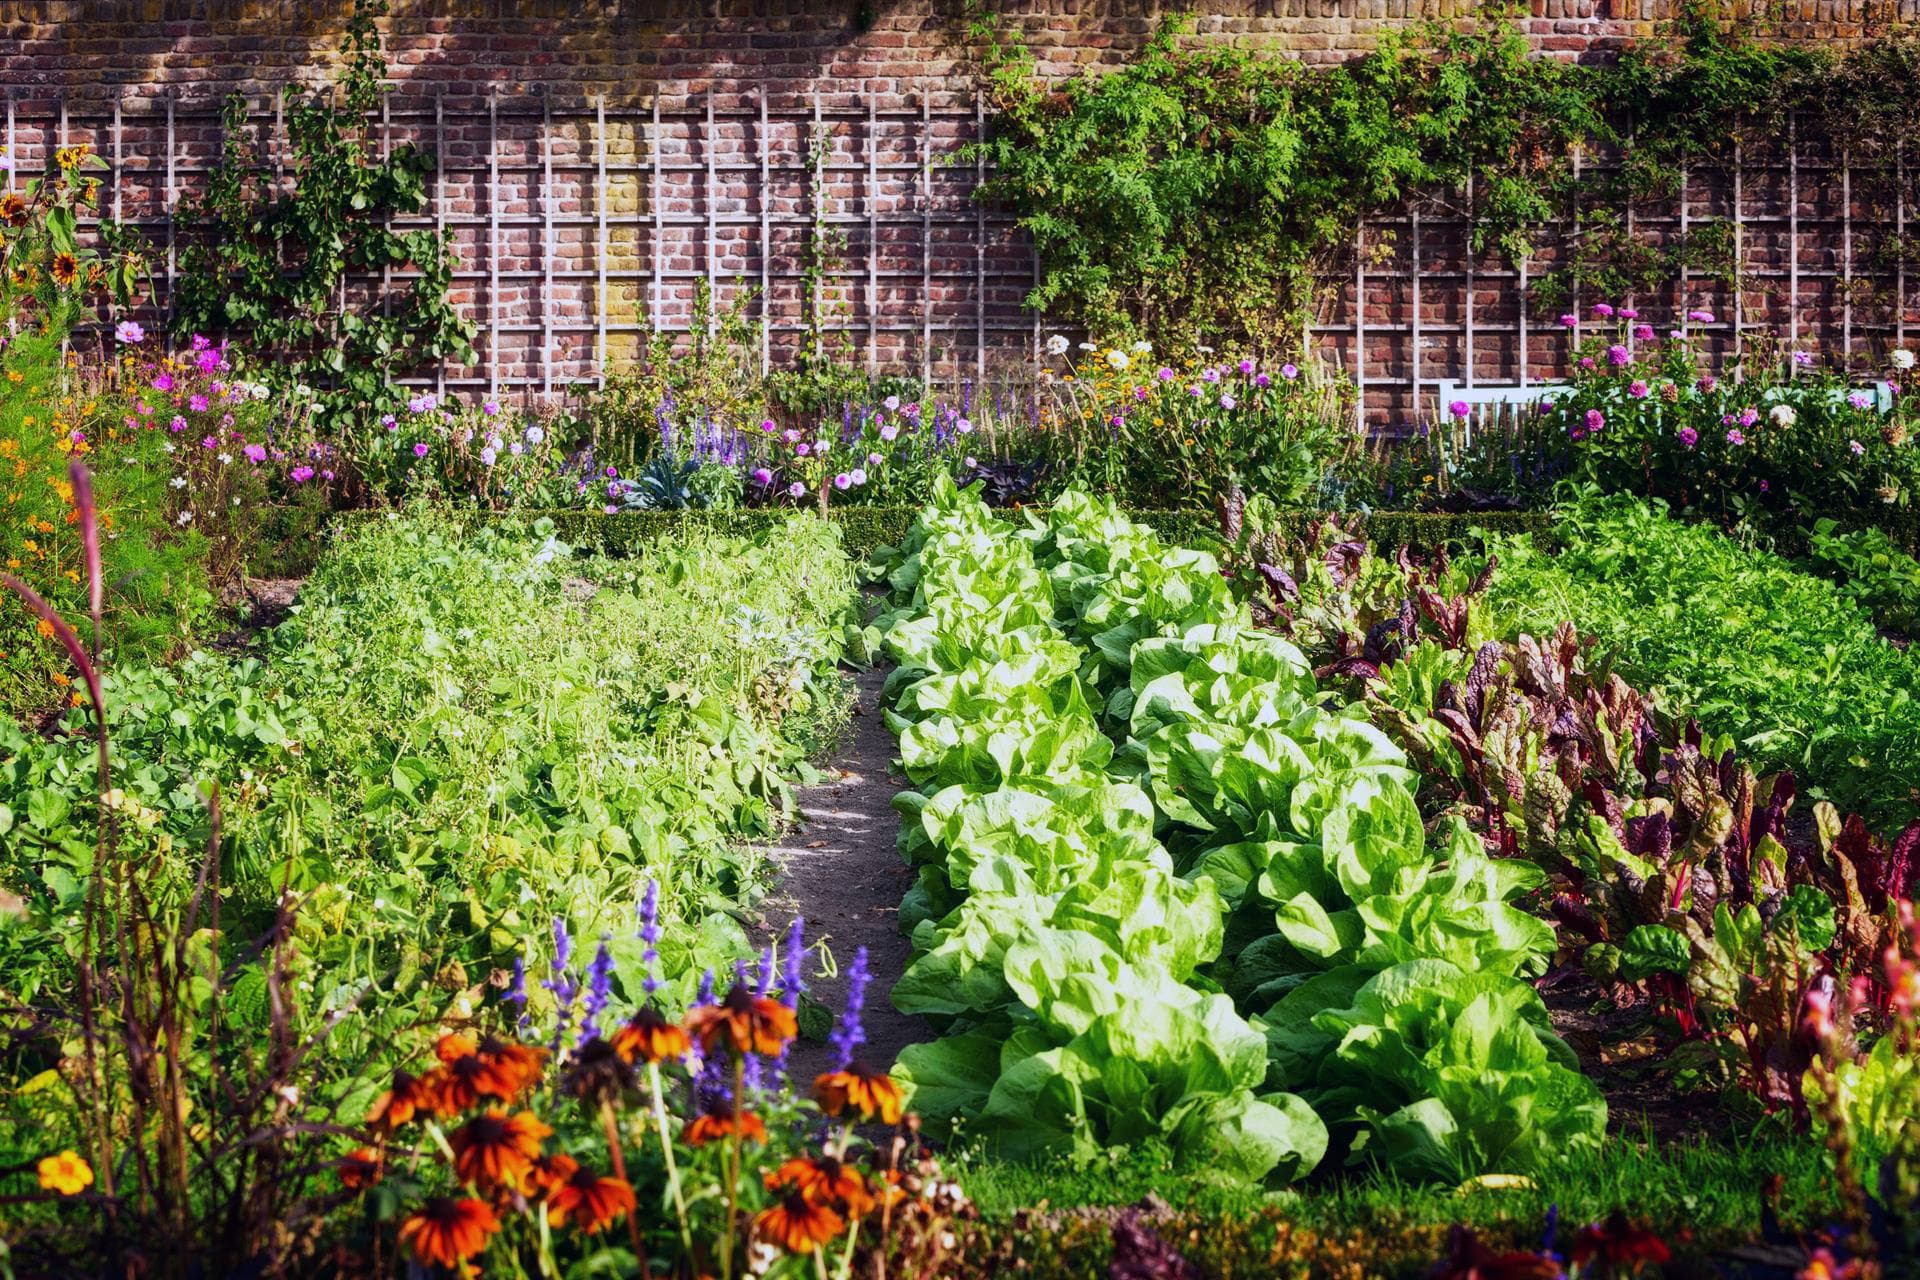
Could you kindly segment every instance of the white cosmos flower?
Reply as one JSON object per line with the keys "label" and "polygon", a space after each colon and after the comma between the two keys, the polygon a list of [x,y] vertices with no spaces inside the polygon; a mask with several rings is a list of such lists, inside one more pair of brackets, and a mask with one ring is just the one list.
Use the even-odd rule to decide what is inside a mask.
{"label": "white cosmos flower", "polygon": [[1090,353],[1096,351],[1098,348],[1097,344],[1090,341],[1083,341],[1077,345],[1080,351]]}
{"label": "white cosmos flower", "polygon": [[1916,360],[1915,354],[1910,350],[1902,348],[1892,351],[1890,358],[1891,362],[1894,367],[1901,370],[1910,370],[1915,366]]}
{"label": "white cosmos flower", "polygon": [[1143,339],[1135,341],[1130,348],[1133,354],[1140,355],[1146,355],[1151,354],[1152,348],[1150,342]]}
{"label": "white cosmos flower", "polygon": [[1126,369],[1130,362],[1128,355],[1121,350],[1115,349],[1108,352],[1107,359],[1110,366],[1117,371],[1122,371]]}
{"label": "white cosmos flower", "polygon": [[1784,428],[1793,426],[1797,419],[1796,411],[1790,406],[1785,404],[1775,405],[1770,414],[1771,421],[1777,426]]}
{"label": "white cosmos flower", "polygon": [[1046,350],[1049,355],[1057,356],[1063,355],[1068,349],[1069,345],[1068,341],[1064,336],[1056,334],[1048,338],[1046,344]]}

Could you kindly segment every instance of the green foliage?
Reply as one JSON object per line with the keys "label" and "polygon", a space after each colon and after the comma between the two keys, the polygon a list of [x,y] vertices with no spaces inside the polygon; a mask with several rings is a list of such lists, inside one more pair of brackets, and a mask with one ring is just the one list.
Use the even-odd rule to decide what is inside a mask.
{"label": "green foliage", "polygon": [[1487,547],[1500,563],[1487,598],[1486,625],[1497,635],[1547,635],[1566,620],[1595,639],[1620,673],[1653,694],[1670,715],[1697,717],[1709,732],[1734,735],[1759,769],[1792,766],[1816,794],[1863,813],[1876,827],[1894,826],[1920,812],[1920,670],[1913,657],[1884,642],[1862,608],[1829,582],[1797,570],[1778,556],[1745,548],[1713,528],[1673,521],[1659,503],[1587,495],[1558,510],[1555,530],[1561,546],[1550,553],[1526,535],[1491,537]]}
{"label": "green foliage", "polygon": [[[506,968],[560,915],[586,938],[606,933],[632,982],[642,973],[632,914],[647,878],[661,883],[664,976],[676,998],[689,996],[700,971],[752,953],[734,910],[758,897],[759,856],[746,841],[765,838],[791,807],[784,774],[832,733],[845,707],[834,667],[854,582],[832,526],[804,517],[750,539],[694,531],[616,562],[577,556],[543,529],[522,537],[418,512],[366,520],[334,543],[306,585],[294,617],[270,634],[260,656],[194,655],[175,668],[121,667],[106,684],[119,786],[163,882],[184,887],[210,831],[202,784],[223,785],[222,926],[239,969],[289,890],[299,897],[298,973],[320,1016],[355,1011],[329,1035],[329,1096],[311,1099],[315,1120],[339,1106],[356,1118],[378,1089],[366,1067],[389,1064],[393,1030],[477,1002],[489,974]],[[12,996],[59,988],[73,979],[70,928],[92,859],[92,743],[77,712],[49,737],[0,724],[1,884],[22,902],[18,915],[0,916],[0,984]],[[54,1089],[20,1104],[51,1124],[64,1094]],[[31,1036],[13,1047],[19,1064],[48,1060],[49,1045]]]}
{"label": "green foliage", "polygon": [[[359,0],[344,41],[341,90],[292,88],[286,109],[288,182],[282,183],[251,140],[245,96],[233,93],[222,108],[222,152],[204,191],[178,211],[184,237],[173,307],[174,332],[232,336],[265,365],[263,374],[283,386],[304,383],[323,389],[320,420],[341,438],[370,433],[375,418],[400,402],[399,375],[449,360],[471,362],[474,325],[460,317],[447,297],[455,265],[450,233],[428,228],[395,230],[390,218],[418,213],[428,201],[434,157],[409,143],[397,144],[381,155],[369,119],[384,92],[385,69],[374,21],[385,9],[381,0]],[[406,268],[410,277],[369,302],[349,303],[345,276]]]}
{"label": "green foliage", "polygon": [[[1793,111],[1804,134],[1845,138],[1854,156],[1887,153],[1918,124],[1906,82],[1917,57],[1911,41],[1883,40],[1839,58],[1823,49],[1749,39],[1705,14],[1688,12],[1658,39],[1629,47],[1616,62],[1587,64],[1530,55],[1527,38],[1496,15],[1471,28],[1426,24],[1411,39],[1388,35],[1373,52],[1346,64],[1313,68],[1276,55],[1185,41],[1185,20],[1168,21],[1129,66],[1055,87],[1035,83],[1032,58],[986,21],[976,24],[996,111],[989,137],[968,152],[993,168],[979,196],[1009,206],[1036,242],[1043,274],[1028,303],[1095,333],[1197,341],[1242,337],[1263,349],[1300,340],[1316,306],[1315,281],[1348,274],[1362,220],[1413,198],[1440,201],[1471,219],[1473,248],[1526,255],[1542,225],[1571,226],[1560,265],[1535,277],[1536,302],[1550,308],[1582,289],[1611,295],[1668,284],[1679,270],[1731,281],[1732,232],[1725,220],[1701,219],[1685,237],[1656,248],[1631,235],[1618,211],[1634,199],[1671,195],[1683,168],[1721,158],[1740,135],[1782,142]],[[1598,178],[1593,160],[1613,155],[1620,165]]]}
{"label": "green foliage", "polygon": [[1821,518],[1806,533],[1809,565],[1817,572],[1831,578],[1883,626],[1910,634],[1920,630],[1920,561],[1895,545],[1885,532],[1875,528],[1843,532],[1832,518]]}
{"label": "green foliage", "polygon": [[[1000,1153],[1097,1159],[1101,1148],[1163,1142],[1177,1159],[1239,1178],[1296,1178],[1323,1157],[1329,1126],[1344,1130],[1355,1148],[1426,1177],[1536,1168],[1557,1152],[1598,1141],[1606,1109],[1543,1022],[1515,1021],[1492,1043],[1475,1028],[1536,998],[1516,974],[1540,965],[1553,932],[1509,901],[1541,878],[1531,867],[1490,860],[1464,829],[1430,850],[1403,755],[1362,716],[1329,706],[1294,646],[1254,630],[1211,554],[1169,545],[1113,507],[1070,491],[1022,534],[946,485],[885,565],[899,606],[876,624],[899,665],[888,682],[905,770],[923,790],[901,795],[902,851],[919,875],[901,910],[917,956],[893,994],[900,1009],[930,1015],[951,1034],[903,1053],[900,1069],[930,1119],[974,1122]],[[1366,991],[1376,973],[1413,962],[1440,963],[1469,993],[1396,1009],[1395,1032],[1421,1047],[1378,1062],[1380,1089],[1364,1097],[1341,1084],[1340,1030],[1318,1023]]]}

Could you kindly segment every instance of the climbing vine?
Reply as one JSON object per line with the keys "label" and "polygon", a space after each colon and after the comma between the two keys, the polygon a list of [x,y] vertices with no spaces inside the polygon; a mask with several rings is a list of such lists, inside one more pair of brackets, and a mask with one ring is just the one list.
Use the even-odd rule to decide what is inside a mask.
{"label": "climbing vine", "polygon": [[[392,218],[421,212],[427,201],[436,157],[408,142],[382,148],[369,125],[384,93],[385,66],[374,21],[385,9],[381,0],[360,0],[346,32],[341,82],[335,87],[290,90],[285,116],[288,149],[284,180],[265,163],[249,122],[246,99],[235,93],[222,106],[222,150],[203,194],[184,202],[178,217],[187,234],[174,301],[175,331],[235,337],[260,364],[263,378],[313,387],[322,416],[342,431],[362,427],[393,406],[399,376],[446,361],[471,362],[474,327],[458,314],[447,297],[456,263],[449,231],[394,228]],[[374,279],[412,268],[385,288],[370,290],[347,282]]]}
{"label": "climbing vine", "polygon": [[1455,28],[1432,23],[1341,66],[1312,67],[1278,56],[1190,41],[1186,18],[1168,20],[1127,67],[1055,86],[1039,81],[1031,55],[987,17],[972,26],[994,115],[988,136],[965,152],[992,167],[980,197],[1010,207],[1037,246],[1043,271],[1028,303],[1095,332],[1186,342],[1232,337],[1262,348],[1295,344],[1327,298],[1317,282],[1342,276],[1363,221],[1415,198],[1466,218],[1472,250],[1531,257],[1549,233],[1560,239],[1554,262],[1534,272],[1532,306],[1548,310],[1580,292],[1621,294],[1667,286],[1684,269],[1693,280],[1734,282],[1732,224],[1701,215],[1685,234],[1635,235],[1625,212],[1638,201],[1672,200],[1690,166],[1725,164],[1736,141],[1778,149],[1788,136],[1842,138],[1853,162],[1892,168],[1895,149],[1920,120],[1911,85],[1920,68],[1920,44],[1883,39],[1840,57],[1820,47],[1764,43],[1696,11],[1665,35],[1597,66],[1535,56],[1517,26],[1496,16]]}

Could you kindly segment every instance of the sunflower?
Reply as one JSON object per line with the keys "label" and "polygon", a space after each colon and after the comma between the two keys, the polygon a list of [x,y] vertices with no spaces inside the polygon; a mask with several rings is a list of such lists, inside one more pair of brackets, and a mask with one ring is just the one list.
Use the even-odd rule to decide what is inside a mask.
{"label": "sunflower", "polygon": [[861,1174],[833,1157],[823,1156],[811,1159],[798,1157],[787,1160],[778,1169],[764,1175],[765,1185],[772,1191],[795,1190],[811,1203],[825,1204],[854,1217],[867,1213],[875,1203]]}
{"label": "sunflower", "polygon": [[52,259],[50,273],[54,281],[63,286],[71,285],[79,275],[79,261],[74,254],[62,251],[55,254]]}
{"label": "sunflower", "polygon": [[737,1134],[744,1139],[763,1142],[767,1139],[763,1121],[752,1111],[736,1111],[728,1101],[718,1101],[693,1120],[685,1129],[685,1138],[690,1145],[697,1147],[718,1139]]}
{"label": "sunflower", "polygon": [[636,1198],[629,1184],[623,1179],[600,1176],[589,1169],[577,1168],[572,1175],[551,1193],[549,1200],[553,1222],[562,1224],[571,1219],[578,1229],[588,1234],[596,1234],[635,1208]]}
{"label": "sunflower", "polygon": [[404,1070],[396,1070],[390,1088],[377,1099],[367,1113],[366,1124],[389,1131],[412,1120],[417,1114],[432,1110],[436,1086],[430,1077],[417,1077]]}
{"label": "sunflower", "polygon": [[533,1161],[540,1156],[541,1141],[553,1132],[527,1110],[511,1115],[502,1108],[490,1108],[451,1133],[449,1141],[455,1152],[455,1170],[463,1180],[484,1187],[500,1186],[519,1191],[532,1171]]}
{"label": "sunflower", "polygon": [[875,1072],[863,1064],[855,1063],[840,1070],[819,1075],[815,1082],[815,1095],[826,1114],[837,1117],[850,1105],[861,1113],[862,1119],[872,1119],[876,1114],[887,1124],[898,1124],[903,1113],[903,1094],[898,1084],[890,1075]]}
{"label": "sunflower", "polygon": [[797,1190],[785,1196],[780,1203],[756,1215],[754,1222],[757,1234],[796,1254],[809,1254],[844,1230],[844,1221],[833,1209],[823,1204],[811,1203]]}
{"label": "sunflower", "polygon": [[421,1263],[448,1268],[456,1267],[483,1250],[489,1237],[500,1229],[500,1224],[492,1209],[484,1201],[468,1198],[437,1197],[429,1201],[402,1222],[398,1236]]}
{"label": "sunflower", "polygon": [[383,1164],[380,1154],[372,1148],[360,1147],[350,1152],[342,1158],[337,1167],[337,1172],[342,1186],[351,1191],[360,1191],[379,1182],[383,1172]]}
{"label": "sunflower", "polygon": [[732,988],[721,1003],[695,1009],[686,1018],[686,1032],[699,1042],[704,1052],[710,1052],[715,1041],[724,1033],[734,1051],[743,1054],[751,1051],[766,1055],[776,1054],[798,1034],[795,1013],[777,1000],[755,995],[744,983]]}
{"label": "sunflower", "polygon": [[630,1021],[616,1032],[613,1038],[614,1047],[626,1061],[656,1063],[683,1058],[691,1049],[691,1041],[685,1029],[668,1021],[650,1006],[639,1009]]}

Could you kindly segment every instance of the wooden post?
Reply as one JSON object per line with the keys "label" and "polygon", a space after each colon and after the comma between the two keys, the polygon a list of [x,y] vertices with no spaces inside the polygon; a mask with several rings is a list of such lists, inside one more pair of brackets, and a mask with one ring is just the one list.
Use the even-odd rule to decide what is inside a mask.
{"label": "wooden post", "polygon": [[706,217],[706,276],[709,305],[707,324],[707,335],[710,340],[717,332],[717,255],[716,166],[715,156],[716,136],[713,93],[710,88],[705,97],[705,133],[703,143],[705,158],[705,186],[703,203]]}
{"label": "wooden post", "polygon": [[[1797,143],[1797,116],[1789,112],[1789,127],[1789,342],[1796,347],[1799,340],[1799,173]],[[1789,361],[1789,377],[1797,377],[1798,362]]]}
{"label": "wooden post", "polygon": [[656,335],[663,331],[664,292],[663,287],[663,241],[664,223],[660,189],[661,183],[661,130],[659,96],[655,89],[651,104],[651,129],[648,157],[650,176],[650,209],[652,225],[651,262],[649,286],[649,307],[651,328]]}
{"label": "wooden post", "polygon": [[878,371],[878,309],[879,305],[878,272],[879,245],[878,240],[878,118],[875,100],[866,94],[867,122],[864,142],[867,162],[867,172],[865,196],[868,218],[866,308],[867,316],[867,364],[870,375]]}
{"label": "wooden post", "polygon": [[922,160],[920,194],[921,216],[921,380],[923,388],[931,387],[932,305],[931,211],[932,153],[930,96],[923,86],[921,97],[921,123],[920,146]]}
{"label": "wooden post", "polygon": [[552,135],[551,94],[543,91],[540,148],[541,165],[542,263],[538,285],[538,299],[541,316],[541,369],[543,398],[552,395],[552,350],[554,338],[552,299],[555,249],[553,212]]}
{"label": "wooden post", "polygon": [[[1473,174],[1469,170],[1465,185],[1467,226],[1463,233],[1462,246],[1464,273],[1463,347],[1464,385],[1468,388],[1474,387],[1475,369],[1475,266],[1471,234],[1471,220],[1473,205]],[[1521,293],[1519,312],[1521,319],[1520,344],[1521,382],[1525,381],[1525,271],[1523,258],[1521,270]]]}
{"label": "wooden post", "polygon": [[760,249],[760,338],[762,374],[770,372],[770,336],[773,323],[771,308],[772,277],[770,142],[769,109],[765,86],[758,86],[756,90],[759,120],[758,156],[759,161]]}
{"label": "wooden post", "polygon": [[1356,427],[1363,432],[1365,425],[1366,364],[1365,347],[1365,312],[1366,300],[1365,287],[1364,220],[1356,228],[1355,245],[1354,353],[1356,390]]}
{"label": "wooden post", "polygon": [[596,213],[596,382],[603,388],[607,380],[609,287],[608,278],[609,237],[607,133],[605,109],[605,96],[603,92],[595,97]]}
{"label": "wooden post", "polygon": [[500,364],[499,333],[500,286],[499,281],[500,229],[499,208],[500,200],[497,107],[498,95],[490,91],[488,95],[488,257],[489,265],[487,310],[489,322],[488,355],[489,394],[497,397],[499,390]]}
{"label": "wooden post", "polygon": [[[444,189],[445,159],[444,90],[436,90],[434,100],[434,130],[436,163],[434,168],[433,213],[436,236],[445,238],[445,206]],[[443,359],[436,366],[436,398],[444,398],[446,391],[446,363]]]}
{"label": "wooden post", "polygon": [[[975,200],[976,299],[975,316],[976,361],[976,376],[983,380],[986,372],[986,275],[985,216],[983,207]],[[975,94],[976,140],[984,140],[985,122],[984,99]],[[975,177],[976,190],[984,180],[984,156],[976,156]]]}
{"label": "wooden post", "polygon": [[1743,349],[1744,321],[1744,243],[1743,188],[1744,169],[1743,146],[1737,136],[1734,145],[1734,161],[1732,203],[1732,216],[1734,240],[1733,321],[1732,346],[1735,382],[1742,380],[1742,370],[1739,362]]}
{"label": "wooden post", "polygon": [[1850,369],[1853,328],[1853,238],[1850,152],[1843,146],[1841,158],[1842,168],[1842,279],[1843,301],[1843,366]]}
{"label": "wooden post", "polygon": [[1422,293],[1420,274],[1420,218],[1417,196],[1409,205],[1410,239],[1409,265],[1411,314],[1410,331],[1410,389],[1412,401],[1417,408],[1421,400],[1420,385],[1422,323],[1421,317]]}

